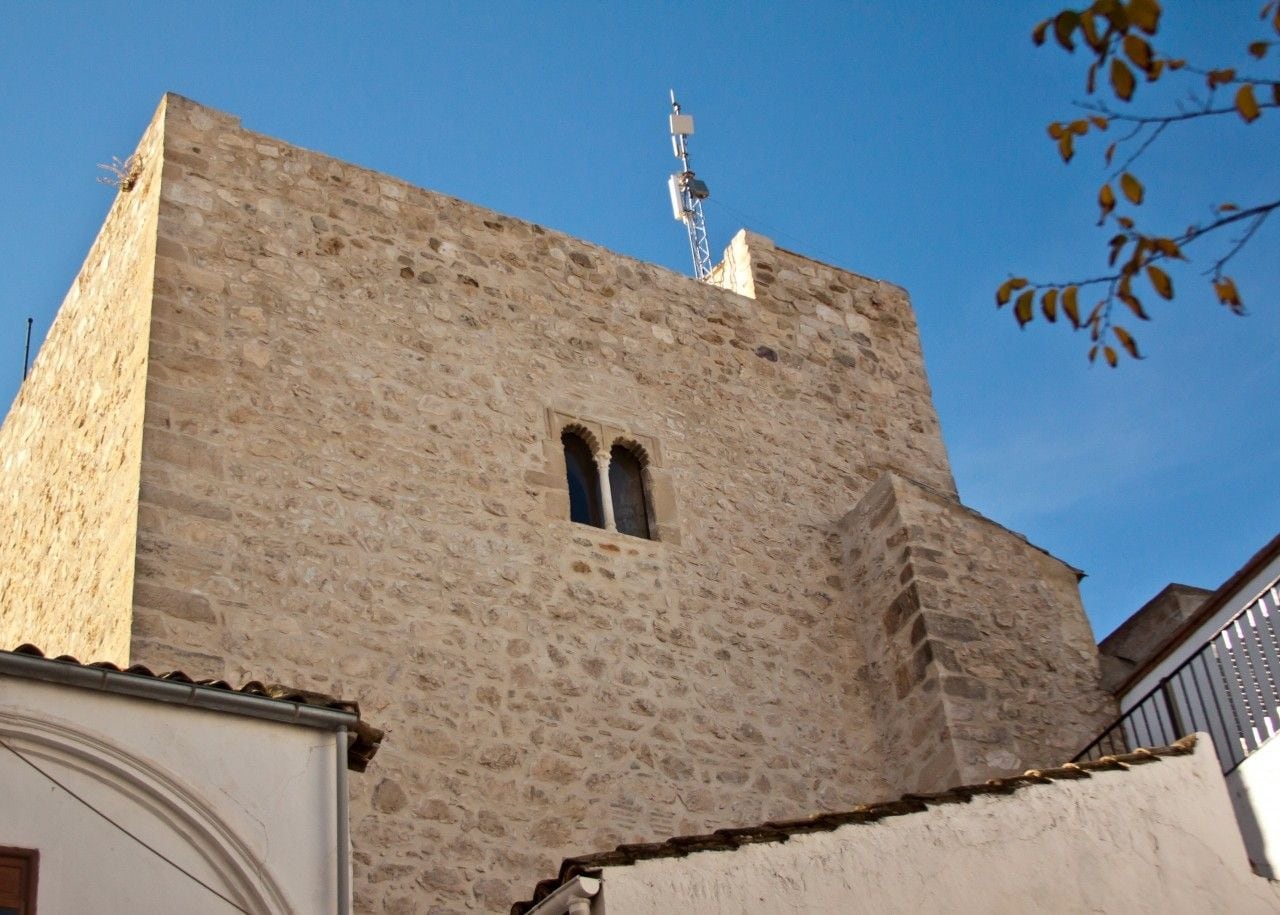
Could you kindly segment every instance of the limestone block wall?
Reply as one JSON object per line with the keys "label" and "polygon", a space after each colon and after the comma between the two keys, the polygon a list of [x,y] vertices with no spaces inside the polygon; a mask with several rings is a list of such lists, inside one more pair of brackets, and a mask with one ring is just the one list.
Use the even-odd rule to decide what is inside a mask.
{"label": "limestone block wall", "polygon": [[847,272],[775,246],[771,240],[743,229],[733,239],[711,281],[757,300],[753,316],[766,351],[756,353],[799,372],[814,372],[822,381],[804,396],[834,406],[842,421],[826,442],[831,454],[858,476],[857,494],[863,493],[887,470],[919,480],[942,493],[957,495],[923,363],[917,324],[907,293],[901,286]]}
{"label": "limestone block wall", "polygon": [[135,535],[151,288],[159,194],[163,112],[149,126],[138,148],[141,167],[131,188],[120,190],[0,431],[0,599],[0,647],[12,648],[25,641],[36,642],[48,655],[62,653],[123,663],[128,661]]}
{"label": "limestone block wall", "polygon": [[[366,911],[499,910],[558,858],[590,848],[839,807],[886,792],[859,673],[866,661],[843,586],[837,520],[887,467],[905,469],[948,492],[951,482],[906,297],[898,288],[830,268],[743,235],[756,300],[241,129],[233,118],[169,98],[141,476],[133,639],[135,660],[206,675],[272,678],[356,698],[390,730],[373,777],[354,787],[357,906]],[[656,543],[568,522],[555,416],[573,417],[657,449],[664,490]]]}
{"label": "limestone block wall", "polygon": [[1018,773],[1047,759],[1070,759],[1090,737],[1116,717],[1115,700],[1101,687],[1097,652],[1080,601],[1075,570],[946,495],[894,475],[886,475],[841,523],[850,593],[867,595],[862,614],[875,692],[893,704],[878,715],[887,779],[920,791],[938,790],[957,781],[978,781],[996,774]]}

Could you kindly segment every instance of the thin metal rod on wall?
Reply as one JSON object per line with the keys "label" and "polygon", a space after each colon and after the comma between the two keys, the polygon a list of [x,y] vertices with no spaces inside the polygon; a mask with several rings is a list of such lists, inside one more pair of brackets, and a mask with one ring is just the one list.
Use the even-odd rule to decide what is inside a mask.
{"label": "thin metal rod on wall", "polygon": [[24,352],[23,381],[27,379],[29,365],[30,347],[33,319],[32,317],[28,317],[27,322],[26,339]]}

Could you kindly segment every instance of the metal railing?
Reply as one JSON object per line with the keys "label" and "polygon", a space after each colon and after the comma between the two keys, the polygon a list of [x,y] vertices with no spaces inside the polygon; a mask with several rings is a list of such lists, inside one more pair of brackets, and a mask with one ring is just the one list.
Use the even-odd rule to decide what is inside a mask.
{"label": "metal railing", "polygon": [[1280,579],[1275,580],[1253,599],[1205,644],[1166,677],[1075,757],[1075,762],[1129,752],[1136,748],[1167,745],[1192,732],[1210,733],[1225,775],[1231,772],[1280,729],[1280,619]]}

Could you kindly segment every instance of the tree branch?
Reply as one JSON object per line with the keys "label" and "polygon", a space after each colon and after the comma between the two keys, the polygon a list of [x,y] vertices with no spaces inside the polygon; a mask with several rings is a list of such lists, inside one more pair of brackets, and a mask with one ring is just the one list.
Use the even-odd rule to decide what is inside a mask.
{"label": "tree branch", "polygon": [[[1113,120],[1144,125],[1153,124],[1167,124],[1223,114],[1240,114],[1235,106],[1219,108],[1207,108],[1173,115],[1145,116],[1128,114],[1117,111],[1102,103],[1086,103],[1076,102],[1079,107],[1097,112]],[[1259,102],[1258,109],[1280,108],[1280,103],[1272,102]]]}
{"label": "tree branch", "polygon": [[[1108,181],[1112,181],[1129,169],[1132,165],[1152,144],[1169,125],[1168,123],[1163,123],[1156,126],[1152,132],[1126,160],[1109,176]],[[1146,125],[1139,125],[1139,129]]]}
{"label": "tree branch", "polygon": [[1220,279],[1223,267],[1246,245],[1271,213],[1276,207],[1276,203],[1272,206],[1257,213],[1253,221],[1225,255],[1216,261],[1210,270],[1206,271],[1204,275],[1212,276],[1215,280]]}
{"label": "tree branch", "polygon": [[[1215,264],[1215,271],[1232,258],[1256,232],[1261,223],[1274,211],[1280,208],[1280,199],[1268,203],[1255,206],[1226,215],[1205,226],[1193,226],[1181,235],[1173,239],[1180,249],[1217,230],[1247,219],[1256,218],[1255,222],[1227,255]],[[1122,268],[1111,273],[1082,280],[1058,282],[1028,283],[1033,290],[1064,289],[1070,286],[1081,287],[1116,282],[1126,274]],[[1169,255],[1156,252],[1146,261],[1150,263],[1168,259]],[[1136,237],[1138,233],[1131,230],[1126,235]]]}
{"label": "tree branch", "polygon": [[[1227,85],[1249,83],[1261,85],[1275,85],[1280,81],[1270,78],[1257,78],[1236,74],[1230,79],[1217,79],[1218,85]],[[1182,69],[1187,72],[1207,77],[1214,71],[1198,67],[1185,63]]]}

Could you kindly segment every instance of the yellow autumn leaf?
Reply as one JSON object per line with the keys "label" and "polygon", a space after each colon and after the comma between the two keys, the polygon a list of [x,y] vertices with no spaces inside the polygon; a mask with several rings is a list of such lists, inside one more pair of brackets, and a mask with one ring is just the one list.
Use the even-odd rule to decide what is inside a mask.
{"label": "yellow autumn leaf", "polygon": [[1074,327],[1079,328],[1080,324],[1077,297],[1078,299],[1077,287],[1073,286],[1069,286],[1062,292],[1061,302],[1063,310],[1071,321]]}
{"label": "yellow autumn leaf", "polygon": [[1116,203],[1116,199],[1113,190],[1109,184],[1104,184],[1099,191],[1098,202],[1101,209],[1099,224],[1105,221],[1106,217],[1114,210]]}
{"label": "yellow autumn leaf", "polygon": [[1102,51],[1104,45],[1102,37],[1099,33],[1095,19],[1095,13],[1091,10],[1085,10],[1080,13],[1080,23],[1081,31],[1090,47],[1096,52]]}
{"label": "yellow autumn leaf", "polygon": [[1152,53],[1150,45],[1144,40],[1135,34],[1126,34],[1123,39],[1122,46],[1126,56],[1138,67],[1144,71],[1150,70],[1152,62]]}
{"label": "yellow autumn leaf", "polygon": [[1221,303],[1225,304],[1235,309],[1239,308],[1242,304],[1234,281],[1229,277],[1224,276],[1214,281],[1214,285],[1215,291]]}
{"label": "yellow autumn leaf", "polygon": [[1118,58],[1113,58],[1111,63],[1110,76],[1112,86],[1117,96],[1124,101],[1128,101],[1132,98],[1135,87],[1135,79],[1128,66]]}
{"label": "yellow autumn leaf", "polygon": [[1266,54],[1269,47],[1269,43],[1264,41],[1257,41],[1252,43],[1248,47],[1248,52],[1257,59],[1262,59]]}
{"label": "yellow autumn leaf", "polygon": [[1103,349],[1104,355],[1109,366],[1113,368],[1117,367],[1118,359],[1117,354],[1114,348],[1107,344]]}
{"label": "yellow autumn leaf", "polygon": [[1235,98],[1235,105],[1242,118],[1249,124],[1260,116],[1260,109],[1251,84],[1245,84],[1238,91]]}
{"label": "yellow autumn leaf", "polygon": [[1020,326],[1024,325],[1032,319],[1033,315],[1034,290],[1028,289],[1020,294],[1015,303],[1015,316]]}
{"label": "yellow autumn leaf", "polygon": [[1136,26],[1149,35],[1155,34],[1157,30],[1161,13],[1161,8],[1157,0],[1130,0],[1127,10],[1129,20]]}
{"label": "yellow autumn leaf", "polygon": [[1217,86],[1227,84],[1235,79],[1235,70],[1232,68],[1223,68],[1209,71],[1206,77],[1207,87],[1214,90]]}
{"label": "yellow autumn leaf", "polygon": [[1047,320],[1052,323],[1056,321],[1058,292],[1056,289],[1049,289],[1043,294],[1041,305],[1042,311]]}
{"label": "yellow autumn leaf", "polygon": [[1121,189],[1127,199],[1135,205],[1140,205],[1143,201],[1144,191],[1143,184],[1131,174],[1126,172],[1121,177],[1120,181]]}
{"label": "yellow autumn leaf", "polygon": [[1111,249],[1109,257],[1109,266],[1114,266],[1121,252],[1129,240],[1127,236],[1123,234],[1116,234],[1108,243]]}
{"label": "yellow autumn leaf", "polygon": [[1071,35],[1079,23],[1079,17],[1076,12],[1069,10],[1064,10],[1053,19],[1053,26],[1056,40],[1065,50],[1074,51],[1075,44],[1072,40]]}
{"label": "yellow autumn leaf", "polygon": [[1121,326],[1115,325],[1112,329],[1116,337],[1132,358],[1137,359],[1141,358],[1138,351],[1135,340],[1129,332]]}
{"label": "yellow autumn leaf", "polygon": [[998,288],[996,296],[998,308],[1004,305],[1010,300],[1012,292],[1027,285],[1027,279],[1019,277],[1015,277],[1009,279]]}
{"label": "yellow autumn leaf", "polygon": [[[1146,313],[1139,298],[1132,293],[1131,285],[1133,273],[1126,270],[1117,287],[1116,296],[1122,302],[1138,317],[1143,320],[1150,320]],[[1132,261],[1126,268],[1132,266]]]}
{"label": "yellow autumn leaf", "polygon": [[1167,300],[1173,299],[1173,288],[1171,279],[1162,269],[1154,265],[1149,264],[1146,269],[1147,275],[1153,287],[1160,296]]}

